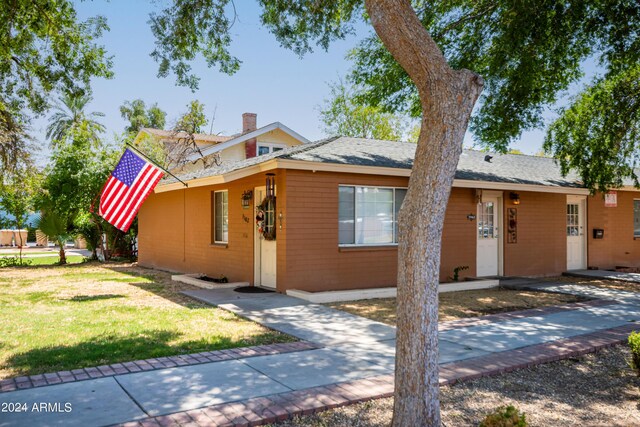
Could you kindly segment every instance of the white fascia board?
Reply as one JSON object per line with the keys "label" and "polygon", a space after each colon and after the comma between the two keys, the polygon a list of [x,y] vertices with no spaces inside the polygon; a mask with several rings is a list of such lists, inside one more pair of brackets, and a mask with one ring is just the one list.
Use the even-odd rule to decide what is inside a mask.
{"label": "white fascia board", "polygon": [[[216,144],[201,151],[203,157],[223,150],[227,148],[246,141],[277,129],[281,130],[289,135],[305,144],[310,142],[310,141],[291,129],[279,122],[275,122],[250,132],[221,143]],[[188,161],[195,161],[201,158],[199,155],[194,154],[188,157]]]}
{"label": "white fascia board", "polygon": [[466,188],[472,188],[496,190],[527,191],[535,192],[550,193],[572,194],[577,195],[589,195],[589,190],[585,188],[581,188],[527,184],[512,183],[506,182],[477,181],[473,180],[464,180],[454,179],[453,187]]}
{"label": "white fascia board", "polygon": [[[403,169],[387,167],[351,165],[274,158],[268,161],[247,167],[224,174],[194,179],[187,181],[190,188],[224,183],[240,179],[258,173],[275,169],[285,169],[345,173],[391,176],[410,177],[411,169]],[[490,190],[517,191],[525,191],[547,193],[583,195],[589,195],[589,189],[580,188],[497,182],[454,179],[453,187],[462,188],[474,188]],[[175,190],[183,188],[182,183],[172,183],[170,184],[157,186],[155,192],[162,192]]]}

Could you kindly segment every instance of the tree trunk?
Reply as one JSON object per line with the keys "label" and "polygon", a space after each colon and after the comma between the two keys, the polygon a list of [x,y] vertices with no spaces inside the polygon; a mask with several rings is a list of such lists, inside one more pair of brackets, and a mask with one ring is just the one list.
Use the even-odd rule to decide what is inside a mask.
{"label": "tree trunk", "polygon": [[60,258],[59,262],[62,266],[63,265],[67,263],[66,257],[66,254],[64,246],[66,242],[62,239],[59,239],[58,242],[60,246],[59,253],[59,258]]}
{"label": "tree trunk", "polygon": [[416,84],[422,105],[422,124],[408,190],[399,215],[398,278],[398,307],[394,413],[392,425],[397,427],[416,426],[440,426],[438,371],[438,289],[442,231],[446,209],[465,134],[473,107],[482,89],[483,79],[472,71],[451,69],[436,44],[422,25],[408,0],[366,0],[365,4],[375,30],[385,46]]}

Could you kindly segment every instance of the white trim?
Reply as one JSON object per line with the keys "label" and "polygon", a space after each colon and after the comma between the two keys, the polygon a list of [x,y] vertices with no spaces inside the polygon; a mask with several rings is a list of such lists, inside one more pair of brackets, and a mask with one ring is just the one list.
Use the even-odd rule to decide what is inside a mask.
{"label": "white trim", "polygon": [[[409,177],[411,173],[411,169],[403,169],[387,167],[348,165],[274,158],[270,160],[230,172],[226,174],[186,180],[190,188],[225,183],[258,173],[279,168],[284,169],[316,171],[390,176]],[[583,188],[552,186],[500,182],[465,180],[454,179],[453,188],[470,188],[517,191],[525,191],[547,193],[584,195],[589,195],[589,190]],[[155,192],[160,193],[184,188],[180,182],[156,186]],[[220,143],[214,147],[220,147]]]}
{"label": "white trim", "polygon": [[202,155],[198,154],[193,154],[187,158],[188,161],[194,161],[198,160],[202,157],[221,151],[225,149],[274,130],[278,129],[292,137],[300,141],[304,144],[310,143],[310,141],[301,135],[279,122],[275,122],[250,132],[243,134],[224,142],[219,143],[201,150]]}
{"label": "white trim", "polygon": [[589,195],[589,189],[570,187],[550,186],[531,184],[523,184],[503,182],[464,180],[454,179],[453,187],[464,188],[470,188],[517,191],[525,191],[549,193],[574,194],[577,195]]}
{"label": "white trim", "polygon": [[[404,190],[405,192],[409,189],[406,187],[382,186],[347,184],[338,184],[338,195],[340,192],[340,187],[348,187],[354,189],[354,243],[342,244],[338,243],[338,247],[343,248],[341,247],[347,248],[351,247],[355,248],[366,247],[389,246],[398,246],[398,237],[396,231],[397,226],[396,209],[396,190]],[[392,220],[393,224],[392,237],[392,242],[374,243],[356,243],[357,230],[356,229],[358,222],[358,204],[356,203],[357,191],[358,188],[363,188],[392,190]],[[338,216],[340,216],[339,208],[338,210]]]}
{"label": "white trim", "polygon": [[[301,290],[291,289],[286,291],[287,295],[311,302],[320,304],[325,303],[383,298],[395,298],[397,295],[397,287],[385,287],[383,288],[377,288],[350,290],[336,291],[310,292]],[[499,286],[499,280],[478,280],[474,281],[467,281],[455,283],[442,283],[438,285],[438,293],[495,288]]]}
{"label": "white trim", "polygon": [[261,147],[264,147],[269,148],[269,152],[264,154],[270,154],[274,152],[274,148],[277,148],[284,149],[288,147],[287,145],[282,143],[262,142],[258,142],[256,148],[256,156],[262,155],[259,152]]}
{"label": "white trim", "polygon": [[[577,270],[586,269],[589,264],[588,255],[588,205],[586,196],[567,195],[566,204],[579,204],[579,219],[581,219],[582,234],[579,235],[582,237],[582,255],[583,265]],[[565,209],[565,239],[567,251],[567,258],[565,266],[568,272],[569,270],[570,272],[568,264],[569,259],[568,254],[568,241],[569,237],[566,233],[567,226],[566,213],[566,207]]]}
{"label": "white trim", "polygon": [[[503,191],[484,191],[483,189],[481,202],[486,198],[496,199],[497,203],[495,210],[497,225],[497,229],[498,233],[495,237],[497,241],[497,276],[504,276],[504,241],[503,228],[504,222],[503,218],[504,208],[504,195]],[[478,237],[478,230],[476,225],[475,231],[476,247],[476,262],[479,255],[478,250],[478,245],[480,240]],[[479,217],[478,211],[476,212],[477,218]]]}
{"label": "white trim", "polygon": [[206,281],[197,278],[203,275],[195,273],[196,274],[172,275],[171,280],[196,286],[201,288],[208,289],[225,289],[234,288],[242,286],[249,286],[248,282],[215,283]]}
{"label": "white trim", "polygon": [[228,244],[228,238],[229,228],[227,228],[227,240],[225,241],[219,240],[215,240],[216,236],[216,224],[215,222],[216,218],[215,205],[216,203],[215,198],[215,194],[220,193],[227,193],[227,227],[228,225],[228,216],[229,204],[228,189],[223,189],[225,190],[217,190],[213,192],[214,197],[213,204],[213,230],[213,238],[214,236],[213,243],[216,244]]}

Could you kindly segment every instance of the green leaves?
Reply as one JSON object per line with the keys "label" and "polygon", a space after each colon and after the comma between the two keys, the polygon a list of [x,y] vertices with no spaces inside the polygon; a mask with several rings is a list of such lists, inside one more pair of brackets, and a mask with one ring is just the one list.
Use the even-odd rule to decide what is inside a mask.
{"label": "green leaves", "polygon": [[[524,2],[513,0],[457,0],[426,3],[414,0],[414,6],[421,20],[440,46],[452,67],[457,69],[466,68],[478,73],[485,79],[485,88],[470,126],[477,141],[498,151],[506,151],[510,142],[518,138],[523,131],[544,126],[542,112],[557,101],[558,97],[582,76],[583,61],[592,56],[598,57],[603,67],[613,71],[627,68],[638,61],[640,53],[640,3],[626,0],[601,0],[589,2],[541,1]],[[386,111],[405,112],[417,117],[422,113],[414,85],[376,37],[371,36],[360,43],[349,57],[355,62],[351,77],[356,84],[366,88],[360,100],[370,105],[382,106]]]}
{"label": "green leaves", "polygon": [[164,129],[166,121],[166,113],[158,107],[157,103],[152,105],[147,109],[144,101],[140,99],[136,99],[132,101],[125,101],[123,105],[120,108],[121,117],[129,122],[125,130],[128,133],[133,137],[143,128],[151,128]]}
{"label": "green leaves", "polygon": [[[329,85],[331,92],[331,97],[325,101],[320,110],[320,118],[324,125],[325,134],[385,140],[406,140],[417,141],[416,126],[411,128],[409,119],[400,115],[396,115],[382,111],[381,108],[358,104],[357,95],[353,87],[349,87],[341,80],[336,83]],[[419,133],[419,122],[417,128]]]}
{"label": "green leaves", "polygon": [[264,9],[261,18],[262,23],[270,29],[282,46],[293,51],[301,56],[313,51],[312,44],[316,44],[326,50],[333,41],[343,39],[348,35],[353,33],[352,23],[362,10],[363,1],[357,0],[304,0],[298,1],[266,0],[258,0]]}
{"label": "green leaves", "polygon": [[209,67],[218,66],[221,73],[234,74],[239,68],[241,62],[229,53],[231,38],[229,31],[235,20],[235,13],[231,21],[227,16],[226,10],[230,0],[175,0],[171,7],[166,8],[159,14],[151,14],[150,21],[151,29],[156,39],[156,49],[150,54],[159,65],[158,77],[167,77],[171,71],[176,77],[178,85],[189,87],[194,91],[198,88],[199,78],[191,72],[190,62],[194,60],[199,53],[203,55]]}
{"label": "green leaves", "polygon": [[560,118],[551,125],[544,143],[545,150],[551,152],[559,161],[564,173],[568,173],[570,169],[575,169],[581,175],[585,185],[591,189],[600,191],[631,184],[639,187],[637,170],[640,158],[640,64],[628,70],[597,80],[581,94],[575,98],[571,106],[561,111]]}
{"label": "green leaves", "polygon": [[48,101],[53,93],[81,94],[86,91],[93,77],[111,77],[111,59],[102,47],[95,42],[108,27],[103,17],[96,17],[83,22],[78,22],[75,9],[69,0],[18,0],[0,2],[0,170],[11,169],[16,161],[28,152],[25,148],[26,129],[32,116],[44,113],[50,106]]}

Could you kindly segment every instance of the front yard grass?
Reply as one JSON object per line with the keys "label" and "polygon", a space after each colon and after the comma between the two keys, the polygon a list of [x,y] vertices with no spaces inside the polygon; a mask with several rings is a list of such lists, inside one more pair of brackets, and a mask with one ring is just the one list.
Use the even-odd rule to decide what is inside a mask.
{"label": "front yard grass", "polygon": [[[538,292],[522,290],[511,290],[499,288],[490,289],[441,293],[439,297],[439,321],[447,321],[498,313],[576,302],[587,300],[583,297],[565,294]],[[392,325],[396,325],[396,298],[388,298],[334,303],[326,304],[330,307]]]}
{"label": "front yard grass", "polygon": [[121,264],[86,263],[76,266],[9,268],[0,270],[0,378],[49,372],[149,358],[279,342],[293,341],[293,338],[242,319],[228,312],[195,301],[177,292],[192,287],[170,281],[170,274]]}

